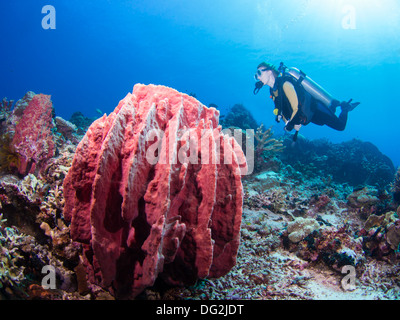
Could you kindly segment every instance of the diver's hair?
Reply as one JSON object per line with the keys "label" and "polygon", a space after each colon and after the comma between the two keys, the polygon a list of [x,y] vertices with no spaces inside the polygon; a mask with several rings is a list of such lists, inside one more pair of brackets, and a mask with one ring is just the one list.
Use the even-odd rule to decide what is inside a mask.
{"label": "diver's hair", "polygon": [[272,70],[275,76],[278,76],[279,74],[279,72],[276,67],[272,64],[264,62],[263,62],[259,64],[257,68],[258,69],[262,67],[267,69],[268,70]]}

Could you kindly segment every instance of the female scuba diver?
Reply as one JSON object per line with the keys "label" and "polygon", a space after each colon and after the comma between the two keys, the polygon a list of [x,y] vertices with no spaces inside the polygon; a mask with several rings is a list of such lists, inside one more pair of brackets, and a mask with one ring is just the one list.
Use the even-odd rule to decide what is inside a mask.
{"label": "female scuba diver", "polygon": [[[326,125],[333,129],[340,131],[344,130],[346,126],[349,111],[351,111],[361,103],[352,103],[352,99],[347,102],[340,102],[332,97],[324,90],[302,72],[294,68],[287,68],[282,62],[279,69],[269,63],[263,62],[257,68],[257,72],[255,76],[257,83],[253,94],[257,94],[262,87],[266,85],[270,87],[270,93],[275,105],[274,113],[278,123],[283,117],[286,131],[296,130],[295,140],[302,125],[306,125],[311,122],[320,126]],[[341,106],[341,112],[338,118],[335,114],[337,106]]]}

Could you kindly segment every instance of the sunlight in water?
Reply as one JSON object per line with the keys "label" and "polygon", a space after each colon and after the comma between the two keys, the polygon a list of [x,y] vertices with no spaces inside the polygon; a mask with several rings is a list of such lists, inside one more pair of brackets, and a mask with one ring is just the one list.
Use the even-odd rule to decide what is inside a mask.
{"label": "sunlight in water", "polygon": [[399,28],[399,3],[395,0],[310,0],[308,3],[310,15],[318,14],[325,20],[341,18],[341,25],[344,29],[348,28],[357,29],[359,26],[364,28],[368,26],[369,31],[374,30],[378,30],[390,27],[395,28]]}
{"label": "sunlight in water", "polygon": [[378,60],[388,62],[388,59],[395,61],[398,57],[400,50],[400,43],[396,40],[400,31],[400,7],[397,1],[393,0],[306,0],[296,2],[285,0],[279,2],[268,0],[259,0],[253,25],[253,45],[272,58],[279,57],[284,53],[291,52],[302,55],[306,55],[313,52],[311,59],[333,62],[350,61],[354,64],[359,63],[366,65]]}

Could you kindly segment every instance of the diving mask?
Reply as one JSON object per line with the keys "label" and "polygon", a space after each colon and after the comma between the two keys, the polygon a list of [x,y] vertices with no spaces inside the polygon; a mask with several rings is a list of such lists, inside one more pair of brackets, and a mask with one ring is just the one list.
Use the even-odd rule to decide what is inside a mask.
{"label": "diving mask", "polygon": [[263,72],[270,70],[266,68],[262,69],[258,69],[255,75],[254,76],[256,81],[260,79],[258,78],[262,75],[262,71]]}

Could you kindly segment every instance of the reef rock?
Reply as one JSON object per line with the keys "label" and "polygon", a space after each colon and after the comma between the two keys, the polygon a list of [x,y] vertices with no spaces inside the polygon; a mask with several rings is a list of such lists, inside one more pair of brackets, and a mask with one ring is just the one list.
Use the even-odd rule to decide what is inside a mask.
{"label": "reef rock", "polygon": [[366,207],[370,207],[377,204],[381,200],[376,196],[378,191],[371,188],[365,187],[366,188],[359,189],[352,192],[347,198],[348,201],[350,206],[358,208]]}
{"label": "reef rock", "polygon": [[114,290],[116,295],[135,296],[147,287],[153,285],[158,275],[168,283],[175,285],[193,284],[198,278],[219,277],[225,274],[235,265],[239,242],[243,196],[241,175],[246,173],[247,165],[243,152],[233,137],[222,134],[218,121],[219,114],[216,109],[205,107],[194,98],[163,86],[146,86],[137,84],[109,116],[105,115],[93,123],[77,148],[72,166],[64,182],[65,218],[71,221],[71,236],[75,240],[83,243],[86,251],[86,263],[90,281]]}
{"label": "reef rock", "polygon": [[297,217],[295,220],[289,223],[287,228],[288,236],[289,240],[294,243],[298,243],[299,242],[305,238],[310,234],[316,230],[318,230],[320,226],[318,222],[315,219],[311,218],[307,218]]}
{"label": "reef rock", "polygon": [[[33,96],[28,105],[23,110],[22,115],[15,127],[15,131],[12,142],[12,147],[19,156],[19,161],[14,165],[18,168],[18,172],[22,175],[26,175],[30,173],[34,173],[42,168],[46,162],[54,156],[55,150],[55,144],[52,131],[53,127],[52,114],[53,110],[49,95],[38,94]],[[14,110],[19,111],[20,107]]]}
{"label": "reef rock", "polygon": [[396,172],[394,180],[391,185],[391,190],[393,194],[393,198],[396,203],[399,204],[400,202],[400,167],[399,167]]}
{"label": "reef rock", "polygon": [[385,187],[393,181],[395,173],[395,168],[390,158],[380,152],[376,146],[371,143],[354,139],[350,141],[335,144],[323,139],[313,140],[307,140],[301,136],[293,146],[292,139],[286,138],[284,142],[285,148],[280,158],[283,162],[292,166],[303,174],[313,177],[322,175],[331,176],[336,183],[347,183],[354,187],[365,185],[377,186],[381,188]]}
{"label": "reef rock", "polygon": [[223,128],[228,128],[233,127],[240,128],[243,130],[250,129],[257,130],[258,126],[257,122],[254,118],[250,112],[244,105],[240,104],[235,104],[231,109],[226,115],[222,121],[221,119],[221,124]]}
{"label": "reef rock", "polygon": [[392,249],[397,251],[399,250],[400,240],[400,220],[398,220],[394,223],[390,224],[388,228],[387,229],[387,241],[390,245]]}
{"label": "reef rock", "polygon": [[55,119],[57,130],[57,131],[61,133],[64,138],[74,142],[78,143],[78,139],[73,135],[77,132],[77,128],[76,125],[58,116]]}
{"label": "reef rock", "polygon": [[79,111],[73,113],[69,121],[71,123],[75,125],[77,129],[77,134],[82,135],[84,135],[89,127],[96,119],[97,118],[89,118],[85,116]]}

